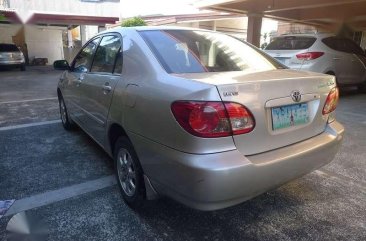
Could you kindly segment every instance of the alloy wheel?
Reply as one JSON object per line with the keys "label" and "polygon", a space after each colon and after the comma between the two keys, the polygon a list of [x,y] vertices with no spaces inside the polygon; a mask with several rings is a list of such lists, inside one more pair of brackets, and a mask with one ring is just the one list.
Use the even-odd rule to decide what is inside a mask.
{"label": "alloy wheel", "polygon": [[123,190],[127,196],[132,196],[135,194],[136,188],[136,178],[135,167],[133,162],[132,157],[129,152],[125,149],[121,149],[118,154],[117,159],[117,164],[118,178]]}

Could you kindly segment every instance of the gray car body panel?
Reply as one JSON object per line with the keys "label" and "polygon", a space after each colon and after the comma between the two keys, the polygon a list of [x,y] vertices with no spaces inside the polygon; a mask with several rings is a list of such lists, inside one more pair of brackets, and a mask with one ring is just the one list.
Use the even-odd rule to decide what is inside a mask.
{"label": "gray car body panel", "polygon": [[[72,75],[67,71],[62,74],[59,86],[72,118],[113,157],[112,148],[108,135],[111,126],[117,124],[122,127],[134,146],[145,174],[159,194],[167,195],[194,208],[205,210],[212,210],[226,207],[239,203],[290,180],[305,174],[327,163],[333,159],[343,136],[343,127],[335,121],[328,125],[328,116],[322,116],[321,113],[327,93],[336,85],[333,76],[288,70],[276,70],[257,73],[234,72],[190,74],[168,74],[160,64],[138,32],[139,30],[160,29],[186,29],[184,28],[157,28],[141,27],[139,28],[123,28],[110,30],[120,34],[123,42],[123,69],[121,75],[100,75],[92,77],[103,79],[100,84],[113,77],[112,91],[105,95],[101,86],[93,96],[100,96],[94,99],[89,109],[81,109],[74,104],[86,99],[82,89],[84,84],[77,86],[78,76]],[[218,138],[202,138],[191,135],[178,124],[171,111],[171,104],[177,100],[216,101],[231,101],[241,103],[249,108],[256,120],[256,126],[253,132],[249,134]],[[268,108],[277,104],[285,105],[293,103],[288,99],[292,90],[300,90],[303,100],[318,102],[310,125],[273,133],[268,127]],[[87,125],[83,119],[99,113],[100,126]],[[223,92],[238,91],[238,96],[224,97]],[[103,98],[108,100],[100,112],[96,111],[103,102]],[[108,30],[100,35],[109,34]]]}

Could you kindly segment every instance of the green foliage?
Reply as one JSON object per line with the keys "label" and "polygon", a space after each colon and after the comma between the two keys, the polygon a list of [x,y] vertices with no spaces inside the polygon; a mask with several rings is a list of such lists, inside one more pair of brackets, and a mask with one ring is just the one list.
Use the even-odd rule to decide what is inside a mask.
{"label": "green foliage", "polygon": [[6,21],[6,17],[2,14],[0,14],[0,21]]}
{"label": "green foliage", "polygon": [[260,47],[261,49],[265,49],[268,45],[268,43],[264,42],[266,43],[262,43]]}
{"label": "green foliage", "polygon": [[145,26],[147,25],[144,19],[143,19],[139,17],[132,17],[134,18],[127,19],[122,22],[121,26],[124,27],[128,27],[141,26]]}

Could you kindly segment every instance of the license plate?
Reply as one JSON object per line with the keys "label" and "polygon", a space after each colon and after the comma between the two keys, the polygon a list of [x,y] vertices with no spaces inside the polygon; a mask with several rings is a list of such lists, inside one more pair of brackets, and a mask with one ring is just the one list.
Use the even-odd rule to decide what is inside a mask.
{"label": "license plate", "polygon": [[289,58],[283,57],[275,57],[275,59],[276,59],[283,64],[285,64],[285,66],[288,62]]}
{"label": "license plate", "polygon": [[309,122],[309,117],[308,104],[306,103],[302,103],[300,104],[296,104],[278,107],[273,108],[271,109],[272,115],[272,126],[273,130],[275,130],[287,128],[294,126],[304,125],[305,124]]}

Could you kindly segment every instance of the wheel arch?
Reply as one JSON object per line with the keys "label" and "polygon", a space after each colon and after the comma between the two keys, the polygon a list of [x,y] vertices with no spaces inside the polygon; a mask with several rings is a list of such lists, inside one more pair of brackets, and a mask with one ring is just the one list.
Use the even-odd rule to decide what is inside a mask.
{"label": "wheel arch", "polygon": [[326,74],[335,76],[335,71],[329,70],[324,73]]}
{"label": "wheel arch", "polygon": [[[115,145],[119,137],[123,136],[126,137],[131,143],[133,147],[133,144],[130,139],[125,130],[120,124],[116,123],[112,123],[109,127],[107,135],[108,141],[108,146],[110,149],[110,153],[114,158]],[[152,185],[149,178],[145,173],[140,160],[140,164],[143,172],[143,180],[145,188],[145,196],[148,200],[152,200],[156,199],[160,196]],[[138,155],[137,152],[136,155]]]}
{"label": "wheel arch", "polygon": [[57,94],[58,98],[63,97],[62,93],[60,89],[61,88],[57,88]]}
{"label": "wheel arch", "polygon": [[120,124],[116,123],[112,123],[109,127],[107,135],[108,141],[108,146],[111,152],[112,157],[113,156],[116,142],[117,141],[119,137],[123,136],[127,138],[131,141],[127,134],[127,133],[123,127]]}

